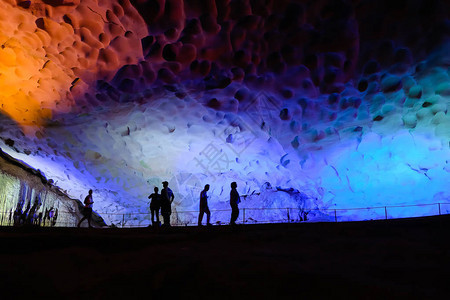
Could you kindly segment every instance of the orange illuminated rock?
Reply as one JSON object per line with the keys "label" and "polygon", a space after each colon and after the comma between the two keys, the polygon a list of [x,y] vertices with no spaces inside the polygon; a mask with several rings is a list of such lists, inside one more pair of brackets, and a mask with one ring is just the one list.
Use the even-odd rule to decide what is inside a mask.
{"label": "orange illuminated rock", "polygon": [[77,0],[56,0],[52,1],[0,1],[0,111],[15,121],[27,132],[33,132],[55,113],[68,113],[74,104],[74,97],[82,97],[97,78],[112,79],[117,69],[126,64],[135,64],[141,60],[142,52],[140,41],[147,33],[145,23],[128,1],[110,1],[102,3],[92,0],[81,1]]}

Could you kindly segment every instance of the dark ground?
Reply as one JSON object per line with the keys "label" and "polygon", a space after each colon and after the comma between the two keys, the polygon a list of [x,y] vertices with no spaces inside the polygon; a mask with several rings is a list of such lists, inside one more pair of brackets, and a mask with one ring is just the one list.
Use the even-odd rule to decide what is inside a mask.
{"label": "dark ground", "polygon": [[166,294],[184,299],[295,299],[314,298],[337,299],[347,298],[370,299],[443,299],[449,296],[450,244],[449,240],[450,216],[365,222],[246,225],[233,228],[226,226],[208,228],[184,227],[155,231],[149,228],[135,229],[20,228],[0,227],[0,299],[18,298],[127,299],[138,297],[161,299]]}

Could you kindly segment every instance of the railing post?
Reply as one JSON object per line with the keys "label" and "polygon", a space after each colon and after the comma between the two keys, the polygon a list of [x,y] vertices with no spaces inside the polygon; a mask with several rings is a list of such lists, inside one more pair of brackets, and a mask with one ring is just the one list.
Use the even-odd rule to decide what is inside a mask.
{"label": "railing post", "polygon": [[122,228],[124,228],[124,213],[123,215]]}
{"label": "railing post", "polygon": [[439,215],[441,215],[441,208],[440,203],[438,203],[439,211]]}
{"label": "railing post", "polygon": [[335,218],[335,222],[337,222],[337,217],[336,208],[334,211]]}
{"label": "railing post", "polygon": [[290,219],[289,208],[287,208],[287,213],[288,223],[290,223]]}
{"label": "railing post", "polygon": [[243,208],[243,224],[245,224],[245,208]]}
{"label": "railing post", "polygon": [[387,220],[388,219],[387,212],[387,208],[385,205],[385,219]]}

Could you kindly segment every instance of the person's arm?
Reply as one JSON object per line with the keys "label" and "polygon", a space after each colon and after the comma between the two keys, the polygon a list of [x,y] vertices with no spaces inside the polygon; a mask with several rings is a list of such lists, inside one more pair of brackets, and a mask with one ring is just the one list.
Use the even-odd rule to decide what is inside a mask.
{"label": "person's arm", "polygon": [[174,199],[174,194],[172,190],[170,190],[170,192],[171,198],[170,203],[172,203]]}
{"label": "person's arm", "polygon": [[240,204],[240,198],[239,193],[235,190],[233,190],[230,194],[230,202],[237,205],[239,202]]}

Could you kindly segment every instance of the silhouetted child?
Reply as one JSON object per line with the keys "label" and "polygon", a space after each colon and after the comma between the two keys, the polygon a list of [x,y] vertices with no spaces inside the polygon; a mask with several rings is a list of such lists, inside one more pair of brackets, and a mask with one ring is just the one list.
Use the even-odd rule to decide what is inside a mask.
{"label": "silhouetted child", "polygon": [[92,211],[93,203],[92,193],[94,192],[91,190],[89,190],[89,194],[86,197],[84,201],[85,206],[84,209],[84,216],[79,222],[77,226],[79,228],[82,222],[83,221],[87,219],[89,228],[92,228],[91,223]]}
{"label": "silhouetted child", "polygon": [[210,212],[207,201],[208,196],[207,195],[207,191],[208,191],[210,187],[209,184],[206,184],[203,191],[200,194],[200,211],[198,219],[198,226],[202,226],[202,221],[204,213],[206,213],[207,217],[207,225],[210,226],[211,226],[210,221]]}
{"label": "silhouetted child", "polygon": [[[148,198],[151,199],[150,205],[150,209],[151,213],[152,224],[155,225],[159,226],[160,222],[159,217],[159,212],[161,205],[161,195],[157,193],[159,191],[158,187],[155,187],[154,189],[154,193],[150,194]],[[156,222],[155,219],[155,215],[156,217]]]}

